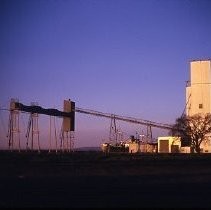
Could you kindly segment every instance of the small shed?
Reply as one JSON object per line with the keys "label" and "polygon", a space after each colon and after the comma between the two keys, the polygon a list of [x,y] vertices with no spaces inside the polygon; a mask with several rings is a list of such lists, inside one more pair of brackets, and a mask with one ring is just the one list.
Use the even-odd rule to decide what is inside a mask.
{"label": "small shed", "polygon": [[135,141],[133,142],[129,142],[129,153],[135,153],[139,152],[140,147],[140,143]]}
{"label": "small shed", "polygon": [[164,137],[158,137],[158,153],[178,153],[180,152],[181,144],[181,139],[180,137],[170,136],[166,136]]}

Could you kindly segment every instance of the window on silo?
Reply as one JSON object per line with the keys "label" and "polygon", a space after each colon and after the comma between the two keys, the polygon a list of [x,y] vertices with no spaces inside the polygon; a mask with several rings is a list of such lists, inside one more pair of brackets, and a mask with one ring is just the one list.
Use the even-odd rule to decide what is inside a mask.
{"label": "window on silo", "polygon": [[199,104],[199,109],[202,109],[203,108],[203,104]]}

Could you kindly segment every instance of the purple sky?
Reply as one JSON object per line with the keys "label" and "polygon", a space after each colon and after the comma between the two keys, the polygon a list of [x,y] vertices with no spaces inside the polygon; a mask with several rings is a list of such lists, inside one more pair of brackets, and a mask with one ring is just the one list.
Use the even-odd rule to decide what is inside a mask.
{"label": "purple sky", "polygon": [[[13,0],[0,0],[0,94],[0,107],[8,108],[10,98],[18,98],[21,103],[28,104],[35,101],[45,108],[52,107],[62,109],[64,99],[72,99],[78,107],[166,123],[174,123],[176,118],[181,115],[185,105],[185,81],[189,79],[189,61],[196,59],[204,59],[211,58],[211,0],[205,0]],[[76,146],[99,146],[103,138],[108,138],[110,120],[76,113]],[[5,146],[5,128],[7,127],[8,113],[1,111],[1,147]],[[126,132],[134,132],[141,127],[128,124],[120,123]],[[23,123],[27,124],[27,117],[23,116]],[[40,129],[49,129],[44,127],[45,122]]]}

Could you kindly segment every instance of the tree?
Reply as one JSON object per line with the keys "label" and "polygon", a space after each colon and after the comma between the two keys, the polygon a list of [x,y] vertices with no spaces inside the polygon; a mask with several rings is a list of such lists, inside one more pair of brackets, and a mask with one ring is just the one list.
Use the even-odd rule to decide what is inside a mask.
{"label": "tree", "polygon": [[200,153],[200,146],[203,140],[204,141],[206,139],[207,135],[211,133],[211,114],[204,114],[206,115],[199,114],[195,114],[197,115],[189,116],[184,115],[181,117],[176,119],[176,122],[174,126],[173,127],[172,134],[180,136],[182,141],[183,145],[188,145],[192,147],[197,153]]}

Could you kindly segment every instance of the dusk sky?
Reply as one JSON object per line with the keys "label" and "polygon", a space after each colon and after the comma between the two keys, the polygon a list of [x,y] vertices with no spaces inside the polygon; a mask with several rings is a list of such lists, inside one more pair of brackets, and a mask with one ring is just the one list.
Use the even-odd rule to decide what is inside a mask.
{"label": "dusk sky", "polygon": [[[63,109],[63,99],[72,99],[78,107],[165,123],[174,123],[176,118],[181,115],[185,107],[185,83],[189,78],[189,64],[191,60],[211,59],[211,0],[205,0],[0,0],[0,108],[9,108],[10,98],[17,98],[22,103],[28,105],[32,102],[37,102],[41,107]],[[108,138],[110,120],[76,113],[76,135],[75,146],[99,146],[103,139]],[[9,112],[1,111],[1,123],[0,121],[1,131],[0,148],[4,148],[7,143],[5,134],[7,128]],[[120,123],[122,129],[132,135],[137,131],[145,128],[128,124]],[[40,135],[47,136],[48,125],[44,121],[48,121],[49,117],[41,116],[40,130],[45,129]],[[21,114],[21,132],[24,137],[28,115]]]}

